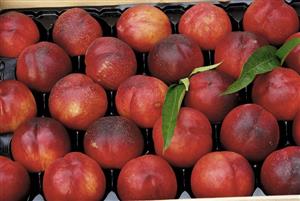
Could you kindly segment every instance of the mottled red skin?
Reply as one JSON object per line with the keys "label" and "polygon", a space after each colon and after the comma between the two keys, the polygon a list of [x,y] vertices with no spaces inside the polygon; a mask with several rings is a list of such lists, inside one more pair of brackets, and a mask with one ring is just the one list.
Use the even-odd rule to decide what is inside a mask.
{"label": "mottled red skin", "polygon": [[81,201],[85,200],[92,201],[96,201],[101,200],[104,194],[106,186],[106,182],[104,174],[100,166],[92,159],[86,155],[78,152],[71,152],[64,157],[56,160],[46,169],[43,180],[43,190],[46,200],[49,201],[67,200],[72,201]]}
{"label": "mottled red skin", "polygon": [[15,132],[12,138],[11,145],[11,149],[14,160],[19,162],[30,172],[41,172],[45,170],[55,159],[62,157],[70,151],[70,140],[68,134],[66,130],[60,123],[53,119],[49,118],[33,118],[19,126]]}
{"label": "mottled red skin", "polygon": [[105,168],[116,169],[121,169],[127,161],[137,157],[142,154],[144,146],[144,141],[141,132],[137,126],[130,120],[124,117],[116,116],[111,116],[109,117],[103,117],[94,122],[88,129],[84,137],[84,147],[85,153],[91,157],[99,163],[101,167]]}
{"label": "mottled red skin", "polygon": [[73,129],[86,130],[90,124],[94,122],[97,118],[101,117],[105,114],[107,107],[107,97],[105,92],[103,88],[86,75],[77,73],[73,73],[68,75],[57,82],[52,89],[50,93],[49,100],[49,109],[52,117],[58,120],[68,127]]}
{"label": "mottled red skin", "polygon": [[89,45],[97,38],[102,36],[102,29],[99,23],[87,12],[83,9],[79,8],[72,8],[67,10],[59,16],[54,25],[52,36],[53,36],[53,41],[59,45],[71,56],[84,55]]}
{"label": "mottled red skin", "polygon": [[223,72],[236,79],[242,74],[243,66],[254,51],[260,47],[268,44],[266,40],[260,36],[249,32],[231,32],[222,39],[216,46],[214,58],[216,63],[223,62],[217,69],[222,72]]}
{"label": "mottled red skin", "polygon": [[294,8],[289,5],[283,0],[270,1],[260,0],[254,0],[250,6],[247,9],[244,15],[243,22],[243,26],[245,31],[252,32],[262,36],[267,39],[269,43],[276,45],[282,44],[288,37],[299,30],[299,21],[297,13]]}
{"label": "mottled red skin", "polygon": [[212,129],[209,121],[205,115],[198,111],[194,109],[186,107],[181,108],[178,116],[174,133],[170,144],[168,148],[163,153],[163,145],[162,122],[162,118],[159,118],[156,122],[154,126],[152,134],[156,153],[165,159],[174,166],[179,167],[190,167],[194,165],[201,157],[212,150]]}
{"label": "mottled red skin", "polygon": [[154,155],[146,155],[133,159],[126,163],[124,167],[122,168],[118,178],[117,188],[118,190],[118,194],[121,200],[135,200],[170,199],[175,198],[177,190],[177,183],[175,174],[169,164],[165,160],[158,156]]}
{"label": "mottled red skin", "polygon": [[218,71],[207,71],[205,72],[199,73],[191,77],[190,82],[189,90],[185,97],[185,105],[196,109],[203,113],[207,116],[210,121],[214,122],[218,122],[222,121],[227,113],[233,108],[237,105],[237,100],[238,96],[237,94],[227,95],[222,96],[221,93],[225,91],[229,85],[233,82],[233,79],[225,74]]}
{"label": "mottled red skin", "polygon": [[207,154],[198,160],[192,171],[191,180],[191,186],[193,194],[197,197],[222,197],[245,196],[249,196],[253,194],[254,188],[254,180],[255,180],[253,171],[250,165],[246,159],[242,156],[234,152],[226,151],[220,152],[212,152]]}
{"label": "mottled red skin", "polygon": [[154,46],[154,47],[150,52],[148,57],[148,61],[149,69],[152,75],[158,78],[167,83],[173,83],[177,81],[182,78],[187,77],[191,73],[194,68],[198,67],[203,66],[204,62],[203,56],[201,50],[197,44],[194,40],[186,36],[179,34],[173,34],[162,40]]}
{"label": "mottled red skin", "polygon": [[160,80],[154,77],[141,75],[132,76],[122,83],[118,88],[115,101],[118,113],[122,116],[124,116],[132,120],[139,126],[145,128],[152,128],[156,121],[161,115],[162,108],[168,88],[166,84]]}
{"label": "mottled red skin", "polygon": [[89,76],[96,82],[103,86],[104,88],[112,90],[116,90],[122,82],[126,80],[129,77],[135,74],[137,69],[137,63],[135,55],[132,49],[124,42],[116,38],[110,37],[102,37],[95,40],[89,47],[85,55],[86,73]]}
{"label": "mottled red skin", "polygon": [[229,17],[225,11],[222,8],[218,7],[211,3],[200,3],[195,5],[189,9],[184,13],[180,19],[179,24],[179,33],[189,36],[195,40],[200,45],[201,49],[210,50],[215,49],[216,46],[227,34],[231,32],[232,28],[231,22]]}
{"label": "mottled red skin", "polygon": [[168,16],[164,12],[157,8],[153,6],[149,5],[137,5],[130,8],[123,12],[119,19],[117,23],[117,34],[120,39],[124,41],[128,44],[134,49],[140,52],[148,52],[153,48],[155,44],[172,33],[171,25]]}
{"label": "mottled red skin", "polygon": [[[285,63],[286,61],[287,66],[293,69],[298,72],[299,75],[300,73],[300,45],[297,45],[289,54],[286,58]],[[287,40],[287,41],[292,39],[295,38],[300,38],[300,32],[298,32],[290,36]]]}
{"label": "mottled red skin", "polygon": [[261,177],[261,182],[265,193],[275,195],[300,194],[300,146],[291,146],[276,151],[272,153],[267,157],[262,166],[260,177]]}
{"label": "mottled red skin", "polygon": [[39,40],[40,36],[39,31],[36,25],[33,20],[29,17],[21,13],[14,11],[10,11],[0,15],[0,39],[1,43],[0,48],[0,56],[5,57],[18,57],[22,50],[28,46],[34,44]]}
{"label": "mottled red skin", "polygon": [[28,195],[30,184],[30,179],[28,174],[24,167],[22,166],[17,162],[15,162],[3,156],[0,156],[0,187],[1,185],[0,194],[0,200],[3,201],[17,201],[26,200],[26,196]]}
{"label": "mottled red skin", "polygon": [[300,109],[296,116],[293,122],[293,138],[296,144],[296,145],[300,146]]}
{"label": "mottled red skin", "polygon": [[278,67],[271,72],[258,76],[254,82],[252,92],[252,96],[253,102],[262,106],[269,111],[279,120],[293,120],[298,110],[300,110],[300,76],[294,70],[285,68]]}
{"label": "mottled red skin", "polygon": [[13,132],[19,125],[33,117],[36,116],[37,108],[35,100],[30,90],[22,83],[18,81],[14,80],[5,80],[0,82],[0,133]]}
{"label": "mottled red skin", "polygon": [[220,140],[225,149],[238,153],[242,155],[246,158],[251,161],[260,161],[267,157],[267,155],[276,149],[279,142],[280,133],[278,124],[276,118],[269,112],[260,106],[255,104],[244,104],[246,105],[241,105],[235,108],[227,114],[222,124],[220,135]]}
{"label": "mottled red skin", "polygon": [[72,68],[71,60],[67,54],[62,48],[57,45],[53,43],[47,42],[42,42],[35,44],[28,47],[23,50],[18,58],[17,62],[16,75],[18,80],[21,81],[31,88],[38,91],[45,92],[49,92],[55,83],[60,79],[66,75],[71,72]]}

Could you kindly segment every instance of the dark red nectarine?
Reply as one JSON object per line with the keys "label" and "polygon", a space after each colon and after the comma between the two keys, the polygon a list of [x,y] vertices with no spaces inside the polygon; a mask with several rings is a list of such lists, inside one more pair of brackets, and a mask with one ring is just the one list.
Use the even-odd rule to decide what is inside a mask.
{"label": "dark red nectarine", "polygon": [[[287,66],[293,69],[300,74],[300,45],[297,45],[289,54],[286,58],[285,63],[286,61]],[[300,32],[298,32],[290,36],[287,40],[287,41],[292,39],[295,38],[300,38]]]}
{"label": "dark red nectarine", "polygon": [[262,166],[261,171],[261,182],[265,193],[275,195],[281,195],[300,194],[300,146],[291,146],[276,151],[270,154],[265,160]]}
{"label": "dark red nectarine", "polygon": [[121,170],[118,180],[117,186],[118,194],[121,200],[138,200],[161,199],[171,199],[176,196],[177,188],[176,176],[171,167],[165,160],[158,156],[154,155],[145,155],[140,157],[133,159],[126,163],[124,167]]}
{"label": "dark red nectarine", "polygon": [[112,116],[110,117],[103,117],[97,120],[88,128],[84,137],[84,147],[85,153],[94,159],[99,163],[101,167],[105,168],[116,169],[116,168],[121,169],[126,162],[141,155],[144,147],[144,143],[142,134],[138,127],[130,120],[124,117],[116,116]]}
{"label": "dark red nectarine", "polygon": [[276,118],[269,112],[260,106],[255,104],[244,104],[246,105],[241,105],[235,108],[227,114],[222,124],[220,135],[220,139],[223,146],[228,150],[236,152],[242,155],[246,158],[251,161],[258,161],[262,160],[269,154],[276,149],[279,142],[279,138],[280,134],[279,127]]}
{"label": "dark red nectarine", "polygon": [[37,108],[35,100],[30,90],[22,83],[18,81],[14,80],[5,80],[0,82],[0,133],[13,132],[17,129],[19,125],[31,118],[35,116],[37,112]]}
{"label": "dark red nectarine", "polygon": [[52,116],[56,119],[60,121],[68,127],[74,129],[86,130],[90,124],[94,122],[97,118],[101,117],[105,114],[107,107],[107,97],[105,92],[103,88],[86,75],[77,73],[73,73],[66,76],[57,82],[52,89],[50,93],[49,100],[49,109]]}
{"label": "dark red nectarine", "polygon": [[89,47],[85,55],[86,73],[89,76],[96,82],[102,85],[104,88],[109,89],[116,90],[121,83],[129,77],[135,74],[137,69],[137,62],[133,50],[124,42],[116,38],[110,37],[102,37],[95,40]]}
{"label": "dark red nectarine", "polygon": [[172,139],[169,147],[163,153],[163,145],[162,122],[162,118],[159,118],[156,122],[153,129],[153,138],[155,149],[156,154],[160,155],[165,159],[171,164],[178,167],[190,167],[194,165],[197,161],[201,157],[212,150],[212,129],[209,121],[205,115],[198,111],[194,109],[186,107],[180,109],[177,119],[176,125]]}
{"label": "dark red nectarine", "polygon": [[0,56],[5,57],[18,57],[22,50],[28,46],[34,44],[39,40],[40,36],[38,28],[35,23],[30,17],[23,14],[19,12],[14,11],[10,11],[0,15],[0,39],[1,43],[0,48]]}
{"label": "dark red nectarine", "polygon": [[148,59],[149,70],[152,75],[158,78],[167,83],[173,83],[177,81],[182,78],[187,77],[191,73],[194,68],[198,67],[203,66],[204,62],[203,56],[201,50],[197,44],[194,40],[186,36],[179,34],[174,34],[162,40],[156,44],[149,54]]}
{"label": "dark red nectarine", "polygon": [[62,48],[57,45],[53,43],[47,42],[42,42],[35,44],[28,47],[23,50],[18,58],[17,62],[16,75],[18,80],[21,81],[31,88],[40,91],[45,92],[49,92],[53,86],[56,82],[67,74],[71,72],[72,68],[71,60],[67,54]]}

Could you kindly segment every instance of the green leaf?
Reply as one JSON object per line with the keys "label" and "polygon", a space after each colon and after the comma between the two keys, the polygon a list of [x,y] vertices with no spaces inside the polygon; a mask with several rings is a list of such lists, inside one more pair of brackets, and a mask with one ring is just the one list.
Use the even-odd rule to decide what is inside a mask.
{"label": "green leaf", "polygon": [[183,99],[185,94],[186,88],[184,84],[180,84],[178,85],[171,85],[168,90],[162,110],[162,128],[164,143],[164,151],[167,149],[171,142],[171,140],[173,136],[176,125],[177,118]]}
{"label": "green leaf", "polygon": [[280,66],[280,62],[276,56],[276,53],[277,49],[272,46],[268,45],[262,47],[258,49],[249,57],[247,61],[244,65],[241,75],[238,80],[237,80],[228,87],[226,91],[222,93],[222,95],[226,95],[234,93],[242,89],[247,86],[255,79],[256,75],[262,74],[273,70],[275,67]]}
{"label": "green leaf", "polygon": [[280,58],[281,62],[281,66],[283,64],[286,58],[289,54],[296,46],[300,44],[300,38],[294,38],[290,40],[289,40],[286,42],[277,50],[276,55],[276,56]]}
{"label": "green leaf", "polygon": [[179,84],[183,84],[185,87],[185,91],[188,91],[190,82],[189,83],[189,78],[184,78],[179,80]]}
{"label": "green leaf", "polygon": [[222,63],[223,62],[219,62],[219,63],[207,66],[199,67],[194,69],[191,73],[189,77],[190,77],[195,74],[201,72],[203,72],[214,69],[221,65]]}

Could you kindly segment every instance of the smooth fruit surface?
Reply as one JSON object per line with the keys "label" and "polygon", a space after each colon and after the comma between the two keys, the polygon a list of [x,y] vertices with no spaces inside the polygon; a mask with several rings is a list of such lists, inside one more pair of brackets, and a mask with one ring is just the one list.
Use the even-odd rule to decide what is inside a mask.
{"label": "smooth fruit surface", "polygon": [[150,52],[148,58],[148,63],[150,72],[153,76],[157,77],[163,81],[167,83],[173,83],[177,81],[182,78],[187,77],[191,73],[194,68],[198,67],[203,66],[204,62],[203,56],[201,50],[197,44],[194,40],[188,37],[181,34],[173,34],[157,43],[154,47]]}
{"label": "smooth fruit surface", "polygon": [[57,82],[52,89],[50,93],[49,100],[49,109],[52,117],[58,120],[68,127],[74,129],[86,130],[90,124],[98,118],[103,116],[105,114],[107,107],[107,97],[105,92],[103,88],[92,80],[92,79],[85,75],[77,73],[73,73],[66,76]]}
{"label": "smooth fruit surface", "polygon": [[214,122],[218,122],[222,121],[227,113],[233,108],[237,105],[237,101],[238,95],[236,94],[226,95],[222,96],[221,93],[225,91],[229,85],[234,81],[227,75],[221,72],[217,71],[207,71],[205,72],[199,73],[191,77],[190,82],[189,90],[185,97],[185,104],[187,107],[191,107],[196,109],[205,114],[210,121]]}
{"label": "smooth fruit surface", "polygon": [[[289,54],[286,58],[285,63],[286,61],[287,66],[293,69],[300,74],[300,45],[297,45]],[[290,36],[287,40],[287,41],[292,39],[295,38],[300,38],[300,32],[298,32]]]}
{"label": "smooth fruit surface", "polygon": [[276,118],[269,112],[262,107],[258,105],[254,104],[245,104],[237,107],[228,113],[224,120],[222,124],[220,135],[220,139],[222,144],[226,150],[234,151],[242,155],[246,158],[251,161],[259,161],[264,159],[269,154],[276,149],[279,142],[280,133],[278,124]]}
{"label": "smooth fruit surface", "polygon": [[175,128],[174,134],[172,138],[170,146],[163,153],[163,145],[162,122],[162,118],[159,118],[156,122],[154,126],[152,134],[156,153],[167,160],[171,164],[178,167],[190,167],[194,165],[197,161],[201,157],[212,150],[212,129],[209,121],[205,115],[198,111],[194,109],[186,107],[180,109]]}
{"label": "smooth fruit surface", "polygon": [[101,200],[104,194],[106,186],[106,182],[104,174],[100,166],[92,159],[86,155],[78,152],[71,152],[64,157],[56,160],[46,169],[43,180],[43,190],[46,200],[49,201],[67,200],[72,201],[81,201],[85,200],[92,201],[96,201]]}
{"label": "smooth fruit surface", "polygon": [[118,180],[117,189],[121,200],[133,200],[166,199],[171,199],[176,196],[177,188],[176,176],[171,167],[165,160],[158,156],[154,155],[145,155],[129,161],[125,165],[121,170]]}
{"label": "smooth fruit surface", "polygon": [[40,36],[38,28],[33,20],[29,17],[19,12],[14,11],[10,11],[0,15],[0,39],[1,43],[0,48],[0,56],[5,57],[18,57],[22,50],[28,46],[34,44],[39,40]]}
{"label": "smooth fruit surface", "polygon": [[115,101],[118,112],[121,116],[124,116],[134,121],[138,126],[146,128],[152,128],[156,120],[160,117],[166,93],[168,88],[166,84],[160,80],[154,77],[141,75],[136,75],[129,78],[122,83],[118,88]]}
{"label": "smooth fruit surface", "polygon": [[1,185],[0,192],[0,200],[3,201],[15,201],[26,200],[26,195],[28,194],[30,185],[30,179],[28,174],[24,167],[22,166],[17,162],[15,162],[6,157],[0,156],[0,187]]}
{"label": "smooth fruit surface", "polygon": [[84,55],[89,45],[97,38],[102,36],[102,29],[100,25],[88,12],[83,9],[79,8],[71,8],[62,13],[55,22],[52,35],[53,37],[53,41],[59,45],[71,56],[75,56]]}
{"label": "smooth fruit surface", "polygon": [[249,32],[232,32],[226,35],[224,39],[217,44],[215,51],[214,59],[215,63],[223,62],[217,69],[223,72],[236,79],[241,75],[244,65],[248,59],[252,54],[255,50],[262,46],[267,45],[267,41],[260,36]]}
{"label": "smooth fruit surface", "polygon": [[144,143],[142,134],[138,127],[130,120],[124,117],[118,116],[111,116],[109,117],[103,117],[95,121],[87,130],[84,139],[84,147],[85,153],[94,159],[99,163],[101,167],[105,168],[116,169],[116,168],[121,169],[126,162],[141,155],[144,147]]}
{"label": "smooth fruit surface", "polygon": [[40,91],[45,92],[49,92],[55,83],[60,79],[66,75],[71,72],[72,68],[71,60],[67,54],[62,48],[57,45],[53,43],[47,42],[42,42],[35,44],[28,47],[23,50],[18,58],[17,62],[16,75],[18,80],[21,81],[31,88]]}
{"label": "smooth fruit surface", "polygon": [[117,34],[120,39],[124,41],[128,44],[134,49],[140,52],[147,52],[151,50],[155,44],[172,33],[171,25],[168,16],[164,12],[157,8],[153,6],[149,5],[136,5],[126,10],[122,14],[118,20],[117,25]]}
{"label": "smooth fruit surface", "polygon": [[253,86],[252,92],[252,96],[253,102],[262,106],[269,111],[279,120],[293,120],[300,108],[300,77],[298,73],[291,69],[284,68],[278,67],[271,72],[258,76],[255,80]]}
{"label": "smooth fruit surface", "polygon": [[68,134],[66,130],[60,123],[53,119],[49,118],[33,118],[19,126],[14,133],[11,143],[11,149],[14,160],[20,162],[28,171],[33,172],[41,172],[45,170],[50,164],[58,158],[62,157],[69,152],[71,148],[70,141]]}
{"label": "smooth fruit surface", "polygon": [[252,169],[250,165],[246,159],[242,156],[234,152],[224,151],[222,152],[215,152],[209,153],[204,156],[198,160],[192,171],[191,180],[191,185],[193,194],[197,197],[214,197],[245,196],[249,196],[253,193],[254,187],[254,174]]}
{"label": "smooth fruit surface", "polygon": [[243,22],[243,26],[244,30],[255,33],[262,36],[267,39],[269,43],[276,45],[280,45],[291,35],[299,30],[299,19],[296,10],[285,2],[284,0],[267,1],[263,0],[254,0],[251,4],[247,9],[244,15]]}
{"label": "smooth fruit surface", "polygon": [[35,100],[30,90],[24,84],[19,81],[13,80],[5,80],[0,82],[0,133],[13,132],[21,124],[27,120],[35,116],[37,112],[37,108]]}
{"label": "smooth fruit surface", "polygon": [[206,50],[210,50],[215,49],[216,45],[229,33],[231,32],[232,28],[230,19],[226,12],[222,8],[218,7],[211,3],[200,3],[193,6],[186,11],[181,17],[179,23],[179,33],[189,36],[195,40],[202,49]]}
{"label": "smooth fruit surface", "polygon": [[116,90],[120,84],[124,81],[129,77],[135,74],[137,69],[137,62],[133,51],[130,46],[125,43],[117,38],[109,37],[102,37],[95,40],[89,47],[85,55],[86,73],[89,76],[96,82],[103,86],[104,88],[109,89]]}
{"label": "smooth fruit surface", "polygon": [[260,175],[262,184],[264,191],[268,194],[277,195],[300,194],[300,146],[291,146],[276,151],[272,153],[267,157],[262,166]]}

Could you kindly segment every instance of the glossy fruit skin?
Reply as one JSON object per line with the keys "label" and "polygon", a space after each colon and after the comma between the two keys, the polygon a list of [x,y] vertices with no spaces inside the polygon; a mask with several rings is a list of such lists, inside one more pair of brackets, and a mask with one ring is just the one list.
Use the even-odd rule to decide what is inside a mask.
{"label": "glossy fruit skin", "polygon": [[270,153],[276,149],[279,142],[280,133],[278,124],[276,118],[269,112],[260,106],[255,104],[245,104],[237,107],[228,113],[224,120],[222,124],[221,130],[220,137],[221,142],[225,149],[231,151],[238,153],[242,155],[246,158],[251,161],[260,161],[267,157]]}
{"label": "glossy fruit skin", "polygon": [[126,80],[129,77],[135,74],[137,69],[137,63],[135,55],[132,49],[124,42],[116,38],[110,37],[102,37],[95,40],[89,47],[85,55],[86,73],[89,76],[96,82],[103,86],[104,88],[112,90],[116,90],[122,82]]}
{"label": "glossy fruit skin", "polygon": [[30,90],[24,84],[19,81],[13,80],[4,80],[0,82],[0,123],[1,121],[0,128],[0,133],[13,132],[21,124],[27,120],[35,116],[37,112],[37,108],[35,100]]}
{"label": "glossy fruit skin", "polygon": [[205,114],[211,122],[218,122],[222,121],[227,113],[233,108],[237,105],[238,94],[225,95],[223,96],[221,95],[233,81],[233,79],[223,73],[218,71],[212,70],[213,71],[208,71],[197,74],[191,77],[190,82],[189,90],[185,97],[185,102],[184,102],[187,107],[191,107],[196,109]]}
{"label": "glossy fruit skin", "polygon": [[279,45],[283,43],[288,37],[299,30],[299,21],[297,13],[294,8],[289,5],[283,0],[272,1],[258,0],[254,0],[250,6],[247,9],[244,15],[243,22],[243,26],[245,31],[252,32],[262,36],[268,40],[268,42],[274,45]]}
{"label": "glossy fruit skin", "polygon": [[245,64],[254,51],[260,47],[268,44],[266,40],[260,36],[249,32],[231,32],[224,37],[216,46],[214,58],[216,63],[223,62],[217,69],[227,74],[235,79],[239,78],[242,72],[244,64]]}
{"label": "glossy fruit skin", "polygon": [[269,111],[279,120],[293,120],[297,112],[300,108],[300,76],[294,70],[280,67],[279,67],[270,72],[259,76],[255,79],[252,91],[252,96],[253,102],[262,106]]}
{"label": "glossy fruit skin", "polygon": [[0,156],[0,183],[1,187],[0,192],[0,200],[3,201],[7,200],[8,201],[20,201],[25,199],[28,194],[30,185],[30,179],[28,174],[24,167],[22,166],[17,162],[15,162],[6,157],[2,156]]}
{"label": "glossy fruit skin", "polygon": [[201,157],[212,150],[212,129],[209,121],[205,115],[198,111],[194,109],[186,107],[181,108],[177,119],[176,126],[172,140],[170,145],[163,154],[163,145],[162,122],[162,118],[159,118],[156,122],[153,129],[152,135],[156,154],[161,156],[174,166],[179,167],[190,167],[194,165]]}
{"label": "glossy fruit skin", "polygon": [[38,28],[33,20],[29,17],[19,12],[14,11],[10,11],[0,15],[0,39],[1,43],[0,48],[0,57],[18,57],[22,50],[28,46],[33,44],[39,41],[40,36]]}
{"label": "glossy fruit skin", "polygon": [[299,194],[300,192],[300,146],[291,146],[276,151],[272,153],[267,157],[262,166],[260,177],[261,177],[261,182],[265,193],[272,195],[276,195]]}
{"label": "glossy fruit skin", "polygon": [[[286,61],[287,66],[293,69],[300,74],[300,45],[297,45],[289,54],[286,58],[285,63]],[[298,32],[290,36],[287,40],[287,41],[292,39],[295,38],[300,38],[300,32]]]}
{"label": "glossy fruit skin", "polygon": [[117,32],[118,38],[122,40],[128,44],[137,51],[142,52],[148,52],[152,49],[155,44],[172,33],[171,25],[168,16],[164,12],[157,8],[153,6],[149,5],[136,5],[126,10],[122,14],[117,22]]}
{"label": "glossy fruit skin", "polygon": [[118,180],[117,187],[119,196],[121,200],[138,200],[161,199],[170,199],[175,198],[177,190],[177,186],[176,177],[174,172],[169,164],[165,160],[158,156],[154,155],[145,155],[140,157],[133,159],[126,163],[124,167],[121,170]]}
{"label": "glossy fruit skin", "polygon": [[127,161],[137,157],[142,154],[144,146],[144,142],[142,134],[138,127],[130,120],[124,117],[118,116],[111,116],[109,117],[103,117],[97,120],[88,128],[84,137],[84,147],[85,153],[91,157],[99,163],[101,167],[105,168],[116,169],[121,169]]}
{"label": "glossy fruit skin", "polygon": [[300,146],[300,109],[296,116],[293,122],[293,138],[296,144],[296,145]]}
{"label": "glossy fruit skin", "polygon": [[152,75],[160,79],[166,83],[173,83],[177,81],[182,78],[187,77],[191,73],[194,68],[198,67],[203,66],[204,62],[203,56],[201,50],[195,41],[189,37],[185,36],[181,34],[173,34],[164,39],[157,43],[154,47],[149,53],[148,60],[149,70]]}
{"label": "glossy fruit skin", "polygon": [[[55,22],[52,35],[53,37],[53,41],[63,48],[70,56],[75,56],[84,55],[89,45],[97,38],[102,36],[102,29],[100,25],[88,12],[83,9],[79,8],[71,8],[62,13]],[[73,29],[76,28],[76,31]]]}
{"label": "glossy fruit skin", "polygon": [[52,89],[50,93],[49,100],[49,109],[52,117],[58,120],[68,127],[73,129],[86,130],[90,124],[98,118],[104,116],[107,108],[107,97],[105,92],[103,88],[86,75],[77,73],[73,73],[66,76],[57,82]]}
{"label": "glossy fruit skin", "polygon": [[195,40],[202,49],[207,50],[213,50],[216,46],[227,34],[231,32],[232,28],[231,22],[229,17],[225,11],[222,8],[218,7],[211,3],[198,3],[187,10],[181,17],[179,23],[179,33],[189,36]]}
{"label": "glossy fruit skin", "polygon": [[12,138],[11,145],[11,149],[14,160],[19,162],[30,172],[41,172],[45,170],[50,164],[58,158],[62,157],[69,152],[71,148],[70,141],[68,134],[66,130],[60,123],[53,119],[49,118],[33,118],[20,125],[15,132]]}
{"label": "glossy fruit skin", "polygon": [[192,171],[191,180],[191,185],[193,194],[197,197],[221,197],[244,196],[249,196],[253,193],[254,189],[254,174],[252,169],[250,165],[246,159],[242,156],[234,152],[224,151],[220,152],[212,152],[207,154],[198,160]]}
{"label": "glossy fruit skin", "polygon": [[166,84],[160,80],[154,77],[141,75],[132,76],[123,82],[118,88],[115,101],[118,113],[122,116],[126,117],[134,121],[139,127],[148,128],[152,128],[157,119],[160,117],[166,93],[168,88]]}
{"label": "glossy fruit skin", "polygon": [[100,166],[92,159],[86,155],[79,152],[71,152],[64,157],[56,160],[47,168],[44,175],[43,184],[43,189],[45,197],[47,201],[56,201],[60,200],[79,201],[85,200],[92,201],[96,201],[101,200],[104,194],[106,186],[106,182],[104,174]]}
{"label": "glossy fruit skin", "polygon": [[38,91],[45,92],[49,92],[55,83],[60,79],[72,71],[72,66],[70,58],[64,50],[56,44],[48,42],[39,42],[39,43],[29,46],[23,50],[18,58],[17,62],[16,75],[18,80],[21,81],[31,88]]}

